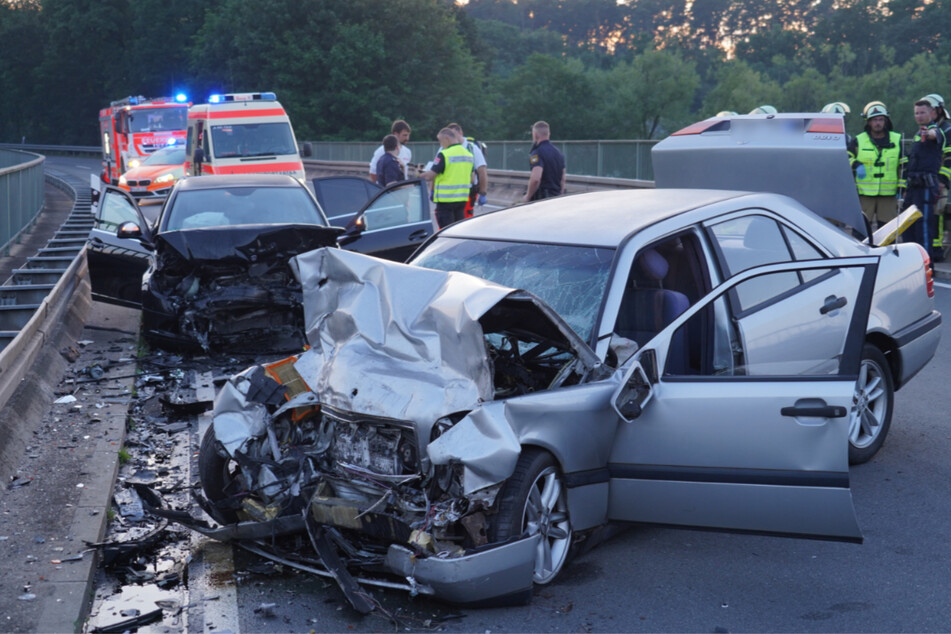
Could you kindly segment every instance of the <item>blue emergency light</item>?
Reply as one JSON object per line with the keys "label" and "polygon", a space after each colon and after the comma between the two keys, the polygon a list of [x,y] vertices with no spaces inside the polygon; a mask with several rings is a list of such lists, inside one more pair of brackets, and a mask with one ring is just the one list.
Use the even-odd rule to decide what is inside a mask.
{"label": "blue emergency light", "polygon": [[179,93],[175,95],[175,101],[179,103],[186,103],[187,101],[187,95],[184,93]]}

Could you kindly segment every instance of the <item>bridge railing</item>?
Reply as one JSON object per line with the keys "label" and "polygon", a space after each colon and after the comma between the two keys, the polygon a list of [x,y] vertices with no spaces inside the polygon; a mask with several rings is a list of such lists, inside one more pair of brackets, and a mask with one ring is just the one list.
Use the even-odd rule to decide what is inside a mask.
{"label": "bridge railing", "polygon": [[[650,153],[657,140],[592,140],[588,141],[553,141],[554,145],[565,154],[568,175],[576,175],[609,178],[631,179],[645,181],[654,180]],[[486,159],[489,169],[528,172],[528,156],[532,144],[528,141],[503,140],[499,141],[485,141],[487,148]],[[368,162],[380,142],[311,142],[314,152],[313,159],[334,162]],[[411,142],[406,145],[413,151],[413,163],[425,163],[435,156],[439,148],[436,142]]]}
{"label": "bridge railing", "polygon": [[45,181],[43,165],[45,158],[40,155],[24,151],[0,149],[0,254],[7,254],[12,243],[16,242],[23,231],[32,225],[43,206]]}

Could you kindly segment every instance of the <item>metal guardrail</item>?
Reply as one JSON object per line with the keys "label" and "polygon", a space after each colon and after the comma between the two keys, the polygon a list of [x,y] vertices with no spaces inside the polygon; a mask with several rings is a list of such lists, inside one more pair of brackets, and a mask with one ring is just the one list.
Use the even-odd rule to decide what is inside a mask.
{"label": "metal guardrail", "polygon": [[[565,155],[569,176],[573,175],[653,181],[651,150],[658,140],[591,140],[587,141],[555,141],[551,142]],[[528,158],[532,143],[528,141],[501,140],[497,141],[486,141],[486,162],[493,170],[528,172]],[[314,152],[313,158],[320,161],[341,162],[368,162],[380,142],[310,142]],[[413,163],[425,163],[433,158],[440,148],[436,142],[411,142],[406,145],[413,151]]]}
{"label": "metal guardrail", "polygon": [[16,242],[22,233],[32,225],[43,207],[44,197],[44,179],[43,164],[46,158],[37,154],[15,150],[0,150],[0,254],[7,254],[12,243]]}

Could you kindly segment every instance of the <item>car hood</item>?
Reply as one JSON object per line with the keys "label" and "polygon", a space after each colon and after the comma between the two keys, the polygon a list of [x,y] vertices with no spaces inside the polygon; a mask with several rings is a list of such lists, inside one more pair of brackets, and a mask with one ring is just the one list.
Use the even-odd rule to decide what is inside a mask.
{"label": "car hood", "polygon": [[842,114],[783,113],[775,115],[745,115],[712,118],[694,124],[669,136],[652,148],[652,161],[656,187],[766,192],[782,194],[793,198],[815,213],[862,239],[868,236],[846,148],[846,136]]}
{"label": "car hood", "polygon": [[247,267],[261,263],[262,258],[285,261],[298,254],[324,246],[334,245],[341,229],[316,225],[247,225],[237,226],[204,228],[162,232],[155,236],[156,250],[160,254],[173,255],[183,261],[193,263],[214,262],[224,266],[229,265]]}
{"label": "car hood", "polygon": [[463,273],[438,271],[391,262],[353,252],[324,248],[298,256],[290,262],[302,286],[307,340],[312,348],[297,361],[297,369],[324,405],[342,411],[415,422],[423,438],[429,438],[428,431],[440,417],[470,410],[494,398],[493,371],[484,332],[493,320],[519,320],[519,327],[570,349],[585,372],[601,367],[596,355],[553,310],[529,292],[512,289]]}

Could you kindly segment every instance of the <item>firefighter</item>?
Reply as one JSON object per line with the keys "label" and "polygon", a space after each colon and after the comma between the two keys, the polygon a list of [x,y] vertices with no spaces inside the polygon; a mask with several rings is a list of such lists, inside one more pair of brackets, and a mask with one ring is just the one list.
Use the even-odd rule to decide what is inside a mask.
{"label": "firefighter", "polygon": [[449,128],[442,128],[437,135],[441,148],[430,168],[422,174],[422,178],[433,184],[433,200],[436,204],[436,219],[440,229],[464,218],[464,212],[469,196],[474,159],[472,153],[459,143],[456,132]]}
{"label": "firefighter", "polygon": [[[822,113],[834,113],[843,115],[843,121],[845,116],[850,113],[850,107],[844,102],[839,101],[826,104],[821,110]],[[854,173],[862,166],[857,162],[853,148],[854,140],[852,136],[846,133],[846,145],[849,157],[850,164]]]}
{"label": "firefighter", "polygon": [[849,153],[856,167],[856,184],[863,212],[870,224],[877,228],[894,218],[897,214],[896,195],[898,191],[899,173],[903,153],[901,135],[894,131],[886,106],[880,101],[874,101],[867,104],[863,110],[862,115],[866,122],[863,132],[849,141]]}
{"label": "firefighter", "polygon": [[910,238],[928,250],[933,261],[943,261],[944,257],[936,204],[946,194],[951,174],[951,142],[940,127],[935,124],[935,109],[940,103],[931,96],[926,96],[914,104],[915,121],[919,127],[914,139],[914,143],[907,157],[902,158],[902,173],[899,185],[903,193],[903,210],[913,204],[922,212],[923,216],[920,222],[915,222],[909,229]]}

